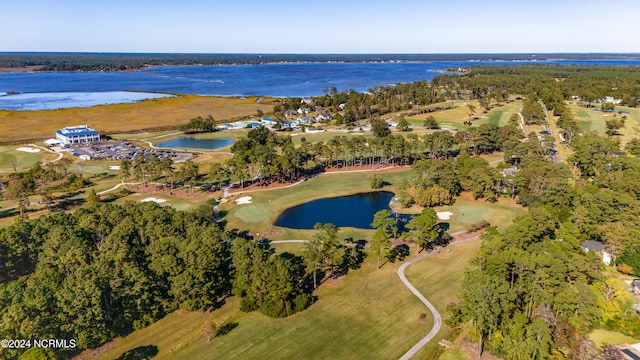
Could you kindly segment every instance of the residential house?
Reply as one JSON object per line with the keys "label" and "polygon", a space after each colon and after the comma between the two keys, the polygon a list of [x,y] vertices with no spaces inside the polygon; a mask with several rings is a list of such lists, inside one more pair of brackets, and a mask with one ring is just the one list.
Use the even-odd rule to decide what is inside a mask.
{"label": "residential house", "polygon": [[586,253],[593,252],[597,254],[601,257],[604,264],[606,265],[610,265],[612,258],[611,254],[606,251],[605,246],[601,242],[595,241],[588,241],[582,243],[582,248]]}
{"label": "residential house", "polygon": [[515,176],[515,174],[520,170],[516,167],[510,167],[504,169],[500,172],[504,178],[505,177]]}
{"label": "residential house", "polygon": [[299,125],[310,125],[316,122],[316,120],[315,119],[311,117],[301,116],[296,119],[296,123]]}
{"label": "residential house", "polygon": [[319,122],[329,121],[332,119],[331,115],[325,112],[322,112],[316,116],[316,120]]}
{"label": "residential house", "polygon": [[294,117],[299,115],[297,110],[291,109],[284,111],[284,116],[287,117]]}
{"label": "residential house", "polygon": [[616,104],[616,105],[621,103],[623,101],[620,99],[616,99],[610,96],[606,96],[600,100],[602,101],[600,102],[605,103],[611,103]]}

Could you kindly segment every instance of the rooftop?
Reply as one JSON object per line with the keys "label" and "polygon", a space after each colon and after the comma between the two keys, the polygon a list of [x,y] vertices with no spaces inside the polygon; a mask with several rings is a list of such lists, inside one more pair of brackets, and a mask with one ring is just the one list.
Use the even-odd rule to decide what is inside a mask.
{"label": "rooftop", "polygon": [[57,131],[57,133],[65,135],[68,134],[89,133],[96,133],[98,132],[94,129],[90,128],[86,125],[81,125],[77,126],[69,126]]}

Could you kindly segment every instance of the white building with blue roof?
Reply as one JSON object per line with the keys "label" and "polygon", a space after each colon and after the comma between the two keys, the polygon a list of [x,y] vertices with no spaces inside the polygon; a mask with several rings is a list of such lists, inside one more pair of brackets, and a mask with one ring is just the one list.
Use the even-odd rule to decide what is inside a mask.
{"label": "white building with blue roof", "polygon": [[90,128],[86,125],[82,125],[78,126],[74,126],[66,127],[62,129],[56,131],[56,139],[59,140],[62,145],[65,146],[73,144],[85,143],[89,142],[100,141],[100,136],[99,132],[94,129]]}

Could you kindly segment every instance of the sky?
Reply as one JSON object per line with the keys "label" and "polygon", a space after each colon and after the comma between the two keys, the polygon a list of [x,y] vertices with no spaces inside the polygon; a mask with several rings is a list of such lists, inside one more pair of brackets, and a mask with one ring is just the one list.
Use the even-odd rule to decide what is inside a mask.
{"label": "sky", "polygon": [[152,0],[0,0],[0,51],[121,52],[224,53],[559,53],[640,52],[640,30],[637,20],[640,10],[640,0],[474,0],[442,1],[424,0],[303,0],[295,1],[273,0]]}

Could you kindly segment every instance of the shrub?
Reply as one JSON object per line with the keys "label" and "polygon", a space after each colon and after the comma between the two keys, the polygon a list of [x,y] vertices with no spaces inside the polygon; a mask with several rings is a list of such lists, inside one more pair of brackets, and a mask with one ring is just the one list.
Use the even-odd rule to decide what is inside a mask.
{"label": "shrub", "polygon": [[371,189],[381,189],[384,185],[384,180],[382,176],[375,174],[370,177],[370,181]]}

